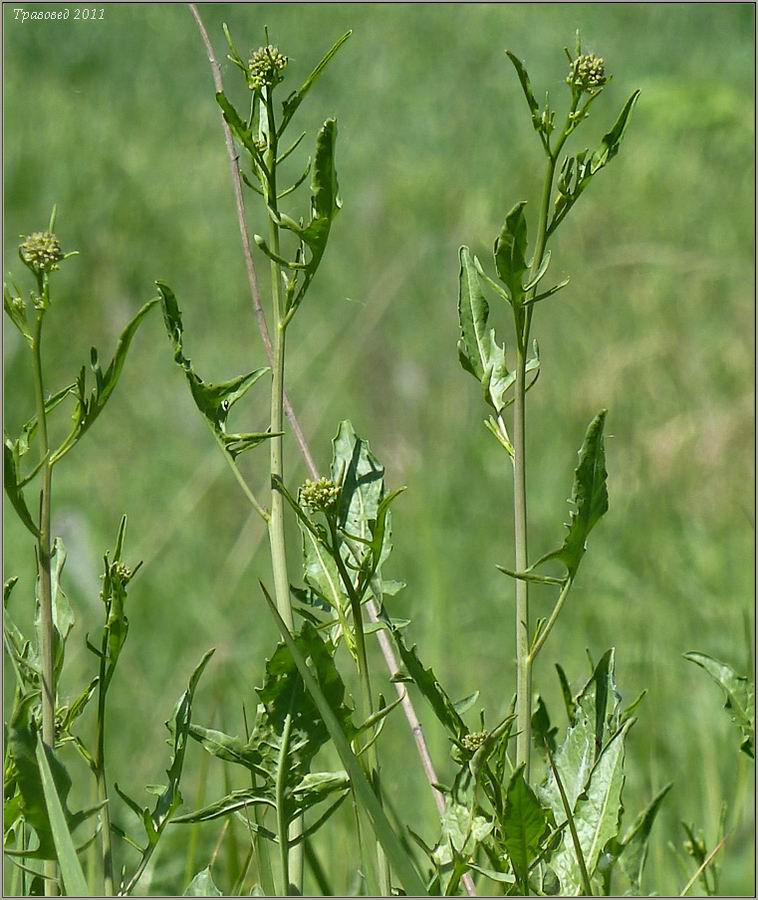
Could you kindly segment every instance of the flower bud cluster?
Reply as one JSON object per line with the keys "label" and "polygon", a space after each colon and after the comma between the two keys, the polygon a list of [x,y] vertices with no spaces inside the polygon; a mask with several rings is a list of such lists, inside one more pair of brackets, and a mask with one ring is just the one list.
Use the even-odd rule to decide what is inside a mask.
{"label": "flower bud cluster", "polygon": [[58,264],[64,255],[59,241],[55,234],[48,232],[35,232],[25,238],[19,247],[20,256],[24,263],[36,274],[58,270]]}
{"label": "flower bud cluster", "polygon": [[248,80],[251,89],[258,90],[265,87],[270,88],[282,81],[282,72],[288,64],[288,58],[275,47],[270,45],[260,48],[253,53],[248,64],[249,73]]}
{"label": "flower bud cluster", "polygon": [[111,570],[111,577],[116,579],[122,583],[120,584],[125,584],[132,578],[133,572],[126,564],[120,562],[114,564]]}
{"label": "flower bud cluster", "polygon": [[594,91],[605,85],[608,79],[605,73],[604,59],[593,54],[579,55],[572,63],[570,72],[566,80],[569,85],[581,91]]}
{"label": "flower bud cluster", "polygon": [[300,503],[312,512],[330,512],[335,508],[339,500],[340,490],[338,486],[329,479],[323,478],[316,481],[307,480],[300,489],[299,495]]}
{"label": "flower bud cluster", "polygon": [[464,748],[468,751],[474,753],[483,745],[489,733],[485,731],[473,732],[466,735],[462,738],[461,742]]}

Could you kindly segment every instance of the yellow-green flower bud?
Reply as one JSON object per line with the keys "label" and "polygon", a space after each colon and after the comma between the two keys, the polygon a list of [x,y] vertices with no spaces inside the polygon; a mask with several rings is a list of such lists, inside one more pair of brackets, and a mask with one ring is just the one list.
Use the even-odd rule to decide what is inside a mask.
{"label": "yellow-green flower bud", "polygon": [[312,512],[330,512],[335,508],[339,500],[340,490],[338,486],[328,479],[322,478],[316,481],[307,480],[300,489],[299,496],[300,503]]}
{"label": "yellow-green flower bud", "polygon": [[274,86],[282,80],[282,72],[288,64],[288,58],[272,45],[268,45],[253,52],[248,64],[249,74],[247,79],[251,89],[255,90]]}
{"label": "yellow-green flower bud", "polygon": [[126,584],[131,578],[134,572],[125,564],[120,562],[114,564],[111,570],[111,577],[117,580],[122,584]]}
{"label": "yellow-green flower bud", "polygon": [[487,731],[482,731],[480,732],[473,732],[466,735],[462,738],[461,742],[464,748],[474,754],[484,743],[488,735]]}
{"label": "yellow-green flower bud", "polygon": [[604,59],[593,54],[583,54],[572,61],[570,71],[566,80],[569,85],[580,91],[594,91],[605,85],[608,79],[605,73]]}
{"label": "yellow-green flower bud", "polygon": [[36,274],[58,270],[58,264],[64,255],[59,241],[55,234],[48,232],[35,232],[25,238],[18,248],[22,261]]}

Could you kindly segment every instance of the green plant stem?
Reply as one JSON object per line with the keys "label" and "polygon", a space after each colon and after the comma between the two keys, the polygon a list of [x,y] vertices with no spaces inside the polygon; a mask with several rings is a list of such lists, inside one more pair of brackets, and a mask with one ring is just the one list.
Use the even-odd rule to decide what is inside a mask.
{"label": "green plant stem", "polygon": [[[357,593],[340,553],[338,536],[335,522],[330,516],[329,520],[334,558],[340,577],[349,596],[354,625],[359,678],[361,685],[363,720],[374,714],[373,699],[363,623],[361,600]],[[379,761],[376,743],[372,742],[365,752],[369,780],[380,803],[382,803]],[[389,896],[391,885],[389,865],[381,844],[377,840],[376,845],[378,878],[382,896]]]}
{"label": "green plant stem", "polygon": [[560,613],[564,603],[571,589],[573,582],[573,578],[569,577],[562,587],[552,612],[539,635],[532,648],[529,655],[530,663],[534,663],[537,656],[547,639]]}
{"label": "green plant stem", "polygon": [[[283,480],[283,417],[285,370],[286,324],[281,292],[281,273],[279,264],[271,260],[271,288],[275,337],[274,342],[274,358],[271,401],[271,430],[274,435],[270,440],[270,473],[272,480],[276,476]],[[268,523],[276,604],[280,615],[290,631],[294,629],[286,554],[284,519],[284,499],[281,493],[271,488],[270,516]],[[279,255],[279,229],[275,219],[277,215],[276,196],[276,159],[278,150],[272,97],[269,91],[265,99],[264,107],[266,114],[268,141],[266,164],[270,174],[268,186],[269,224],[269,237],[274,254]],[[303,840],[295,840],[302,835],[304,824],[301,815],[290,826],[289,875],[289,882],[298,893],[302,893],[303,875]]]}
{"label": "green plant stem", "polygon": [[[515,571],[525,571],[528,567],[526,469],[526,359],[532,312],[530,308],[522,308],[516,316],[517,348],[513,439]],[[517,766],[524,765],[524,778],[528,783],[530,775],[532,680],[532,662],[530,658],[529,586],[527,581],[519,579],[516,584],[517,724]],[[548,163],[543,190],[536,246],[530,269],[529,281],[536,274],[544,256],[551,190],[555,166],[555,158],[551,156]]]}
{"label": "green plant stem", "polygon": [[[98,686],[97,741],[95,759],[95,775],[98,792],[98,801],[103,804],[101,812],[102,820],[101,846],[102,854],[103,888],[105,896],[114,896],[114,869],[112,852],[111,825],[105,761],[106,701],[108,687],[107,674],[108,632],[104,629],[101,647]],[[110,611],[107,607],[106,612],[106,623]]]}
{"label": "green plant stem", "polygon": [[[41,695],[42,713],[42,740],[53,750],[55,746],[55,705],[54,634],[51,576],[51,545],[50,541],[52,478],[52,467],[49,460],[49,443],[45,405],[41,357],[42,328],[48,292],[44,277],[40,276],[37,282],[43,307],[37,311],[32,352],[35,396],[40,444],[40,458],[42,482],[40,505],[39,534],[37,544],[40,589],[39,593],[40,615],[39,638],[41,653],[41,665],[42,687]],[[44,886],[46,896],[56,896],[56,864],[49,861],[44,866],[45,875]]]}
{"label": "green plant stem", "polygon": [[[528,302],[536,295],[536,286],[524,297],[526,306],[514,311],[517,342],[517,357],[514,412],[513,458],[514,476],[514,522],[516,571],[525,571],[528,567],[526,471],[526,358],[534,306]],[[519,579],[516,586],[517,720],[517,765],[524,765],[524,779],[529,782],[530,773],[532,694],[532,665],[536,652],[530,655],[529,586],[527,581]],[[540,205],[535,249],[527,279],[532,282],[543,261],[549,234],[548,230],[552,189],[557,159],[572,129],[572,122],[579,100],[579,95],[575,94],[561,135],[554,150],[545,145],[547,163]],[[558,614],[555,610],[549,624],[551,629]],[[539,644],[540,648],[545,638],[544,632]]]}
{"label": "green plant stem", "polygon": [[276,778],[276,800],[277,834],[278,838],[282,871],[282,896],[290,896],[292,892],[290,881],[290,857],[289,834],[285,805],[286,801],[285,793],[288,765],[288,759],[290,739],[292,724],[292,715],[288,714],[285,720],[282,736],[282,740],[277,767]]}

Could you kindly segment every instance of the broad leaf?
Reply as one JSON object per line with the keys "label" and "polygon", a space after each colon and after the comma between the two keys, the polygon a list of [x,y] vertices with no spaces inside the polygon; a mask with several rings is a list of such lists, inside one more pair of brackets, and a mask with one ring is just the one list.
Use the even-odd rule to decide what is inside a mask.
{"label": "broad leaf", "polygon": [[726,698],[725,705],[733,722],[739,727],[742,737],[740,749],[754,759],[755,712],[754,697],[754,687],[747,677],[738,675],[731,666],[706,654],[695,652],[688,652],[683,655],[688,660],[703,668],[718,685],[724,690]]}
{"label": "broad leaf", "polygon": [[448,796],[446,800],[444,812],[441,819],[441,835],[433,851],[434,858],[438,865],[443,866],[453,862],[456,855],[466,857],[473,856],[477,847],[493,830],[494,823],[483,816],[472,813],[471,809]]}
{"label": "broad leaf", "polygon": [[[68,798],[71,788],[71,779],[63,765],[52,752],[48,751],[45,762],[44,783],[38,755],[38,733],[30,721],[30,706],[36,698],[31,694],[17,705],[8,732],[8,756],[6,766],[12,763],[15,783],[19,795],[18,810],[37,835],[38,843],[36,848],[23,851],[13,851],[6,849],[6,853],[27,858],[48,860],[55,859],[58,853],[54,831],[60,824],[59,809],[69,834],[98,810],[99,806],[72,814],[68,808]],[[58,802],[55,814],[56,821],[52,823],[48,810],[47,798],[50,792],[50,785],[54,785]],[[5,790],[6,803],[12,798],[6,783]]]}
{"label": "broad leaf", "polygon": [[[257,787],[251,790],[236,791],[192,813],[182,816],[177,822],[193,822],[216,818],[258,803],[274,806],[282,797],[287,821],[293,820],[305,809],[326,799],[332,792],[346,789],[344,773],[309,773],[314,757],[329,739],[329,733],[318,709],[305,687],[287,644],[280,643],[266,665],[264,684],[256,690],[261,700],[252,734],[246,742],[220,732],[192,725],[188,734],[214,756],[243,766],[256,776]],[[358,732],[352,721],[352,710],[348,705],[345,687],[334,663],[335,646],[330,642],[321,640],[310,623],[306,622],[296,640],[301,652],[310,659],[325,695],[344,732],[352,739]],[[286,752],[286,768],[282,781],[280,769],[283,752]]]}
{"label": "broad leaf", "polygon": [[527,201],[520,201],[509,212],[494,246],[494,258],[499,277],[509,290],[511,303],[515,306],[521,305],[523,296],[523,280],[529,268],[526,261],[527,243],[527,225],[524,209]]}
{"label": "broad leaf", "polygon": [[[63,667],[66,641],[75,621],[75,617],[70,602],[61,587],[61,577],[66,559],[66,552],[61,539],[56,537],[51,550],[50,563],[51,593],[54,634],[53,652],[56,674],[59,674]],[[36,605],[35,625],[39,635],[41,627],[40,620],[41,612],[40,608],[41,600],[40,576],[38,571],[37,581],[35,585]]]}
{"label": "broad leaf", "polygon": [[522,765],[513,773],[506,792],[504,812],[501,824],[503,841],[515,873],[522,884],[526,884],[530,868],[539,855],[541,844],[549,829],[549,821],[548,814],[524,779]]}
{"label": "broad leaf", "polygon": [[[300,262],[285,264],[303,275],[298,287],[294,281],[289,284],[287,290],[287,309],[290,313],[298,308],[304,297],[319,266],[325,252],[333,220],[342,205],[339,195],[335,161],[337,126],[336,120],[332,118],[326,120],[317,135],[311,182],[311,212],[309,222],[304,226],[283,213],[278,216],[279,224],[296,235],[301,242]],[[304,260],[306,246],[309,251],[309,258]]]}
{"label": "broad leaf", "polygon": [[[574,810],[574,822],[590,878],[595,871],[603,849],[618,834],[622,807],[624,745],[626,735],[634,720],[630,720],[614,737],[606,747],[592,771],[586,791],[578,798]],[[562,844],[551,860],[551,865],[560,880],[562,893],[566,896],[578,896],[584,887],[571,836],[565,831]]]}
{"label": "broad leaf", "polygon": [[472,374],[481,384],[485,399],[499,414],[507,404],[505,395],[515,381],[515,375],[508,371],[504,347],[497,343],[494,329],[487,329],[489,306],[483,294],[481,284],[481,267],[477,259],[473,257],[467,247],[461,247],[459,252],[460,264],[458,309],[460,332],[458,347],[459,360],[463,368]]}

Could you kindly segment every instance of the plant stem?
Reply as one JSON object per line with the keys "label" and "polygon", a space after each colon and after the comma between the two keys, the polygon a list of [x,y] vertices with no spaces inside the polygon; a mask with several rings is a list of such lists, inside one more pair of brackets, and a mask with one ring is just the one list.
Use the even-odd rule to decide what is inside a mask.
{"label": "plant stem", "polygon": [[[335,521],[330,517],[329,522],[335,561],[340,577],[349,596],[354,625],[359,677],[361,684],[363,718],[366,719],[374,713],[374,708],[363,623],[361,599],[355,589],[340,552],[339,541]],[[369,780],[380,803],[382,802],[378,753],[376,743],[372,741],[365,753]],[[380,891],[383,896],[389,896],[391,892],[391,883],[389,866],[381,844],[377,840],[376,847],[378,876]]]}
{"label": "plant stem", "polygon": [[[245,210],[238,156],[230,129],[225,120],[221,116],[234,195],[238,226],[240,234],[247,278],[255,317],[262,343],[270,364],[274,365],[274,353],[261,298],[245,216]],[[413,701],[400,683],[395,683],[395,690],[403,699],[401,704],[437,808],[440,815],[444,813],[444,798],[435,786],[439,781]],[[316,481],[319,477],[319,472],[297,417],[285,390],[283,397],[286,414],[310,477]],[[191,3],[189,7],[198,27],[208,58],[216,92],[224,92],[221,70],[208,34],[195,4]],[[390,675],[394,675],[401,669],[387,633],[381,630],[376,635]],[[379,622],[379,609],[372,598],[366,601],[367,612],[372,622]],[[471,875],[466,874],[463,878],[470,896],[475,896]]]}
{"label": "plant stem", "polygon": [[[516,571],[524,571],[528,568],[526,469],[526,358],[530,332],[532,307],[518,310],[516,315],[517,351],[513,436],[515,561]],[[524,765],[524,778],[528,783],[530,775],[532,692],[532,662],[529,652],[530,640],[528,582],[519,578],[516,584],[517,721],[517,766]],[[543,260],[547,238],[547,230],[551,193],[557,153],[549,156],[543,188],[535,250],[530,267],[529,280],[534,278]],[[535,288],[529,293],[534,296]]]}
{"label": "plant stem", "polygon": [[573,578],[568,578],[562,587],[552,612],[549,618],[545,624],[529,654],[530,663],[534,663],[536,658],[548,637],[561,611],[563,605],[571,589],[573,582]]}
{"label": "plant stem", "polygon": [[282,873],[282,896],[288,896],[292,894],[290,879],[290,852],[288,826],[285,805],[286,801],[285,794],[287,776],[289,747],[292,724],[292,717],[289,713],[285,719],[276,775],[276,799],[277,833],[279,844]]}
{"label": "plant stem", "polygon": [[[283,423],[286,333],[286,311],[282,305],[280,265],[271,259],[271,283],[273,314],[275,330],[273,375],[271,398],[271,430],[275,436],[270,439],[270,473],[272,480],[276,476],[283,480]],[[290,585],[287,566],[284,521],[284,499],[281,493],[271,488],[270,516],[268,523],[276,603],[280,615],[290,631],[294,630],[293,618],[290,597]],[[266,162],[270,175],[268,187],[269,223],[269,237],[274,254],[279,255],[279,229],[274,217],[277,213],[276,159],[278,150],[272,98],[268,93],[265,99],[268,141]],[[288,860],[289,878],[288,883],[301,895],[303,882],[303,842],[295,840],[302,835],[304,824],[301,815],[291,823],[289,836],[292,843]]]}
{"label": "plant stem", "polygon": [[[55,706],[54,633],[51,575],[51,553],[50,536],[51,514],[52,470],[49,460],[49,443],[45,405],[41,357],[42,328],[48,290],[44,276],[38,276],[38,286],[42,308],[37,311],[32,351],[35,395],[40,443],[40,457],[42,481],[39,530],[37,545],[40,589],[39,593],[40,615],[39,639],[42,659],[41,664],[42,688],[41,694],[42,714],[42,740],[53,751],[55,747]],[[44,866],[45,875],[44,888],[46,896],[56,896],[56,864],[49,861]]]}
{"label": "plant stem", "polygon": [[[111,829],[105,762],[106,697],[108,687],[107,678],[108,628],[103,631],[100,660],[98,686],[97,741],[95,760],[95,775],[98,792],[98,801],[104,804],[101,811],[102,821],[101,847],[102,851],[103,886],[105,896],[114,896],[114,872],[112,852]],[[106,610],[106,624],[110,611],[110,606]]]}

